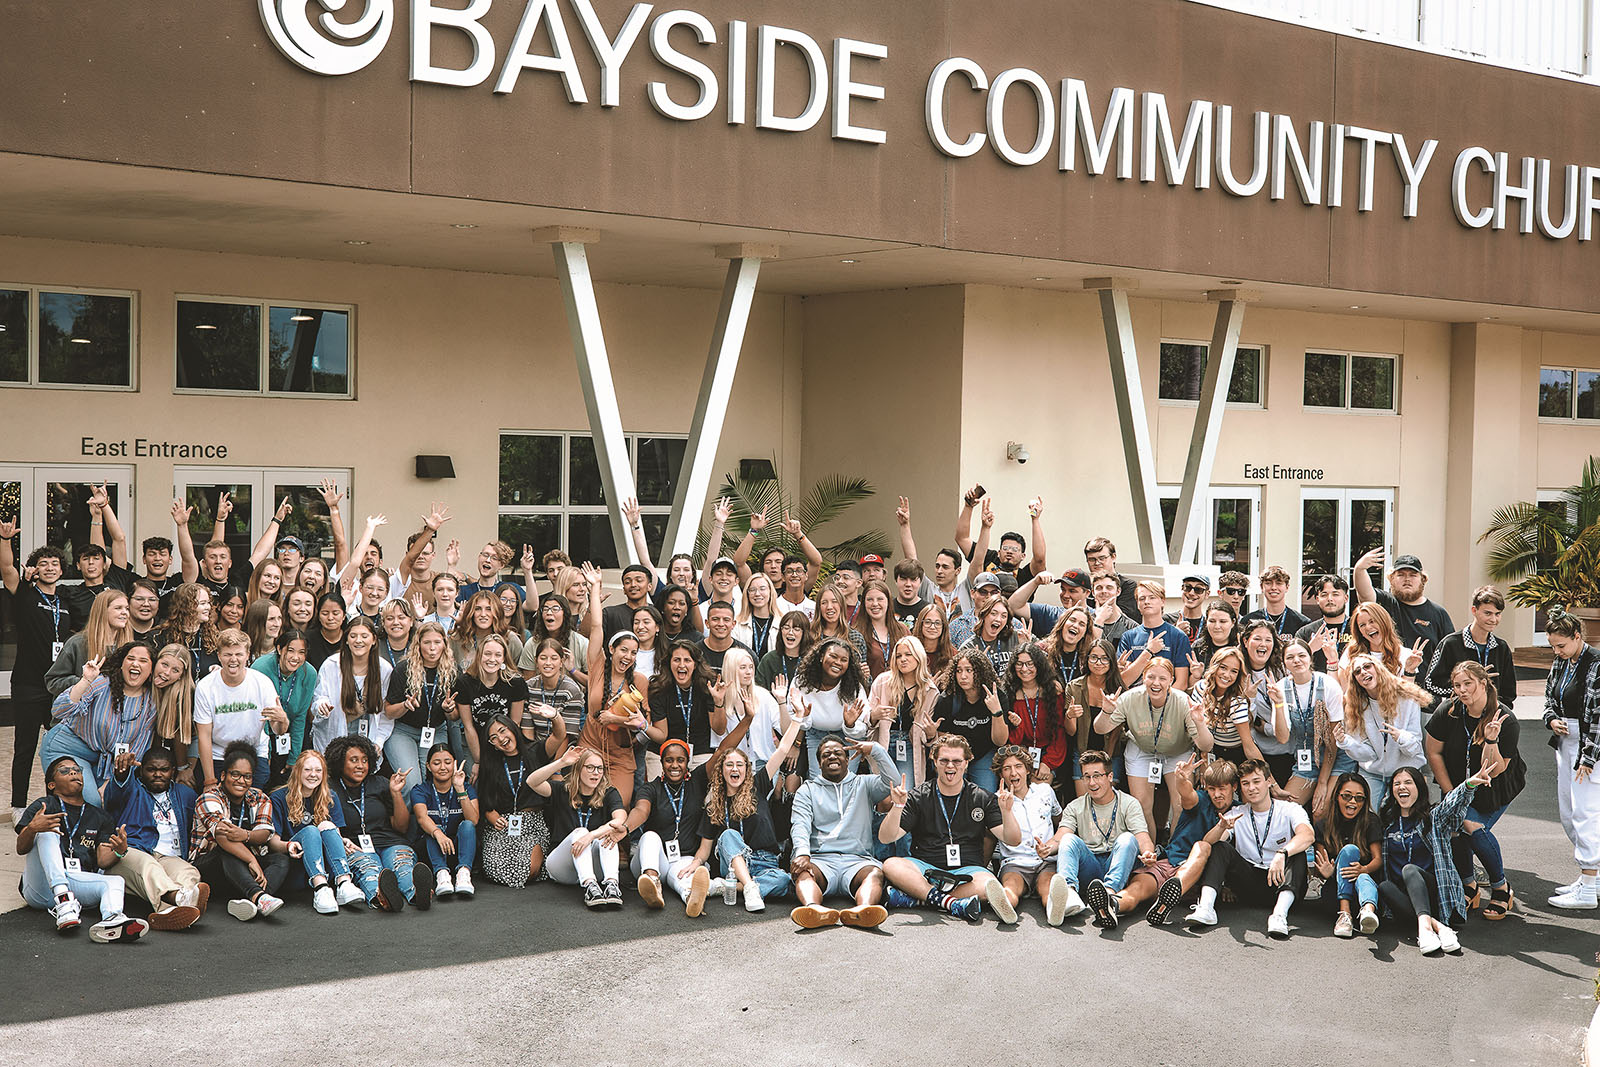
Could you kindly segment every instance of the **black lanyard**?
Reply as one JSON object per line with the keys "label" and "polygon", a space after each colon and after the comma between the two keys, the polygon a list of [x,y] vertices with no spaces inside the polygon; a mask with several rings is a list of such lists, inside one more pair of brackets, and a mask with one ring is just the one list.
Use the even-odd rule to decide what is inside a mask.
{"label": "black lanyard", "polygon": [[773,619],[770,615],[764,621],[753,615],[750,620],[754,649],[758,655],[764,652],[767,639],[771,629]]}
{"label": "black lanyard", "polygon": [[1270,801],[1264,828],[1257,824],[1254,809],[1249,811],[1250,824],[1253,838],[1257,846],[1258,857],[1265,858],[1266,853],[1265,844],[1270,839],[1275,809],[1275,801]]}

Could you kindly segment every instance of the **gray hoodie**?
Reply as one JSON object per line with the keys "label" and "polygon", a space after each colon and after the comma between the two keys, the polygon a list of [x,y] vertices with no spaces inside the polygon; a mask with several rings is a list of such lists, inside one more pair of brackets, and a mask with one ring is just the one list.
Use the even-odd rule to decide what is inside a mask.
{"label": "gray hoodie", "polygon": [[820,777],[806,781],[795,794],[792,812],[792,847],[794,855],[833,854],[872,858],[874,849],[873,808],[888,796],[899,780],[899,771],[882,746],[874,742],[872,746],[872,761],[877,776],[852,773],[836,784]]}

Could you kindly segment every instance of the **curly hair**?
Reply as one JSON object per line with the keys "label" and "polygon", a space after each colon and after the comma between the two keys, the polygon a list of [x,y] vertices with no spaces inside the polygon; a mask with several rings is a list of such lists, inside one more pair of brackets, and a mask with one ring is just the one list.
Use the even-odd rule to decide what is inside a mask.
{"label": "curly hair", "polygon": [[379,764],[379,754],[376,746],[369,738],[356,734],[348,734],[337,737],[330,741],[325,750],[326,760],[331,773],[343,779],[348,752],[352,749],[358,749],[366,755],[368,761],[369,775],[377,771]]}
{"label": "curly hair", "polygon": [[[796,670],[795,684],[806,692],[819,692],[831,689],[837,684],[841,702],[847,703],[861,694],[863,687],[863,674],[859,653],[852,642],[836,637],[818,640],[801,661]],[[842,648],[849,657],[849,662],[837,683],[832,683],[825,673],[821,660],[828,650],[834,648]]]}
{"label": "curly hair", "polygon": [[1010,702],[1021,690],[1021,683],[1016,672],[1016,665],[1019,658],[1026,655],[1034,665],[1037,684],[1040,690],[1040,697],[1047,704],[1052,704],[1061,696],[1063,688],[1053,655],[1041,644],[1029,641],[1017,649],[1010,660],[1003,682],[1003,702]]}
{"label": "curly hair", "polygon": [[457,667],[454,657],[450,654],[448,634],[440,623],[431,621],[421,623],[417,626],[404,661],[408,693],[421,693],[426,682],[427,666],[423,661],[421,650],[421,637],[431,633],[438,634],[446,644],[435,667],[438,692],[445,693],[453,691],[457,675]]}
{"label": "curly hair", "polygon": [[[738,747],[732,747],[716,756],[707,766],[707,787],[705,803],[706,814],[711,824],[725,826],[732,820],[748,819],[756,813],[758,800],[755,787],[755,770],[748,754]],[[747,772],[742,783],[732,795],[728,794],[723,768],[731,757],[745,760]]]}
{"label": "curly hair", "polygon": [[310,814],[313,822],[319,824],[328,820],[332,801],[326,759],[323,754],[313,749],[304,750],[290,769],[285,787],[287,813],[291,829],[305,818],[307,811],[302,784],[304,767],[309,760],[315,760],[323,764],[323,778],[312,792]]}
{"label": "curly hair", "polygon": [[957,671],[962,663],[969,663],[974,671],[974,682],[981,696],[985,688],[998,688],[998,677],[988,656],[980,648],[968,647],[957,651],[936,682],[941,694],[951,694],[959,688],[955,680]]}
{"label": "curly hair", "polygon": [[189,636],[199,634],[199,650],[209,653],[217,651],[217,630],[211,618],[201,621],[198,604],[200,594],[204,593],[210,599],[210,590],[198,583],[190,582],[180,585],[172,594],[167,625],[162,631],[163,640],[170,643],[179,643],[189,647]]}
{"label": "curly hair", "polygon": [[[1402,644],[1392,618],[1382,606],[1374,602],[1361,603],[1352,611],[1350,628],[1351,640],[1346,652],[1352,662],[1357,655],[1375,656],[1390,673],[1400,674],[1402,665]],[[1361,629],[1361,619],[1371,617],[1378,627],[1377,643],[1370,642]]]}
{"label": "curly hair", "polygon": [[[1246,681],[1249,675],[1245,654],[1239,646],[1226,646],[1216,651],[1205,671],[1201,706],[1209,728],[1214,731],[1224,728],[1229,724],[1229,711],[1237,701],[1243,698]],[[1236,676],[1226,688],[1218,687],[1217,676],[1225,660],[1235,660]]]}

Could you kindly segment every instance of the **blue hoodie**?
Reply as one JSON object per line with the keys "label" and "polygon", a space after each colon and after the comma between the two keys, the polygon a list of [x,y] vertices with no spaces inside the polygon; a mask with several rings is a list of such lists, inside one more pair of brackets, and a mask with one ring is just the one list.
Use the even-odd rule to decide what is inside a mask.
{"label": "blue hoodie", "polygon": [[[116,823],[125,826],[130,846],[154,855],[159,837],[154,820],[154,801],[152,795],[130,768],[120,776],[115,776],[103,789],[104,810],[113,815]],[[189,860],[191,827],[198,797],[192,788],[175,781],[168,787],[178,826],[179,859]]]}

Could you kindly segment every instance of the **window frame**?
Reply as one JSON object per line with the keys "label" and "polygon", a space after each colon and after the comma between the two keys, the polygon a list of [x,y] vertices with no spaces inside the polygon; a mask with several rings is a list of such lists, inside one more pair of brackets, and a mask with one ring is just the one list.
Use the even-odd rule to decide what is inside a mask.
{"label": "window frame", "polygon": [[[594,438],[590,430],[549,430],[501,428],[497,433],[497,453],[501,437],[509,436],[559,437],[561,442],[560,459],[560,499],[563,503],[556,505],[515,505],[499,503],[499,468],[497,455],[496,501],[496,532],[498,537],[499,521],[502,517],[528,517],[553,516],[558,518],[558,549],[570,553],[569,518],[575,516],[609,516],[608,505],[574,505],[566,502],[571,499],[571,475],[572,443],[575,438]],[[644,439],[666,439],[688,441],[688,433],[639,431],[626,431],[624,435],[627,445],[629,465],[636,482],[638,477],[638,443]],[[659,516],[670,520],[672,505],[640,504],[641,517]],[[619,550],[619,560],[627,554]]]}
{"label": "window frame", "polygon": [[[23,381],[0,381],[0,388],[80,390],[84,391],[139,392],[139,356],[140,310],[138,291],[96,287],[0,282],[0,290],[25,291],[28,295],[27,379]],[[45,382],[40,380],[40,293],[127,298],[129,302],[129,320],[128,385],[119,385]]]}
{"label": "window frame", "polygon": [[1304,571],[1305,519],[1305,503],[1310,500],[1323,500],[1336,502],[1338,509],[1335,534],[1335,572],[1351,583],[1351,607],[1354,607],[1353,565],[1356,559],[1351,553],[1349,527],[1351,506],[1355,501],[1383,503],[1385,528],[1384,547],[1387,559],[1393,559],[1396,536],[1396,489],[1391,487],[1347,487],[1318,485],[1301,487],[1297,502],[1295,556],[1294,560],[1295,590],[1304,591],[1307,577]]}
{"label": "window frame", "polygon": [[[1592,417],[1581,416],[1577,413],[1579,392],[1578,375],[1586,373],[1600,375],[1600,367],[1585,367],[1573,365],[1547,365],[1541,364],[1539,369],[1540,381],[1535,382],[1534,398],[1537,423],[1570,426],[1600,426],[1600,416]],[[1569,414],[1561,416],[1549,416],[1539,413],[1540,398],[1539,393],[1543,375],[1548,371],[1571,374],[1570,396],[1568,408]]]}
{"label": "window frame", "polygon": [[[325,477],[337,482],[344,495],[341,503],[347,538],[353,548],[360,529],[353,530],[353,467],[309,467],[202,465],[180,463],[173,466],[173,499],[186,501],[189,489],[196,486],[226,485],[248,485],[252,491],[249,543],[252,547],[265,533],[279,501],[268,494],[280,483],[315,486]],[[168,523],[164,534],[174,539],[177,535],[177,523]],[[204,539],[194,538],[197,556],[203,554]],[[395,555],[389,562],[390,566],[401,557]]]}
{"label": "window frame", "polygon": [[[1393,353],[1338,349],[1329,347],[1307,347],[1302,354],[1302,387],[1301,394],[1302,410],[1315,413],[1333,413],[1363,416],[1398,416],[1400,412],[1401,375],[1400,371],[1401,357],[1400,353]],[[1352,372],[1354,358],[1388,359],[1393,367],[1393,384],[1390,408],[1351,407]],[[1314,405],[1305,403],[1305,376],[1306,358],[1312,354],[1342,357],[1341,406]]]}
{"label": "window frame", "polygon": [[[1196,550],[1180,561],[1172,561],[1187,566],[1218,566],[1219,570],[1228,569],[1214,562],[1216,536],[1215,525],[1215,501],[1227,499],[1245,499],[1251,502],[1250,532],[1252,555],[1245,572],[1253,577],[1259,573],[1262,567],[1263,549],[1261,542],[1263,493],[1263,485],[1228,485],[1212,483],[1206,492],[1201,513],[1201,529],[1192,537]],[[1162,484],[1158,486],[1158,499],[1177,501],[1181,499],[1182,486],[1178,484]]]}
{"label": "window frame", "polygon": [[[1236,346],[1236,354],[1238,349],[1252,349],[1259,352],[1257,375],[1258,395],[1254,402],[1237,402],[1225,400],[1226,408],[1245,410],[1265,410],[1270,346],[1262,343],[1239,341]],[[1160,397],[1160,370],[1161,348],[1169,344],[1198,346],[1206,349],[1206,359],[1209,360],[1210,341],[1168,337],[1161,337],[1157,349],[1157,404],[1163,406],[1198,408],[1198,400]]]}
{"label": "window frame", "polygon": [[[172,312],[173,339],[172,382],[174,395],[238,397],[268,397],[309,400],[352,401],[357,398],[356,380],[357,360],[357,309],[355,305],[321,301],[247,297],[207,294],[178,293],[173,297]],[[258,370],[261,388],[252,390],[184,387],[179,385],[177,347],[179,305],[183,302],[253,306],[259,311]],[[344,393],[279,391],[267,388],[270,378],[270,349],[271,313],[274,308],[312,309],[347,313],[346,358],[347,389]]]}

